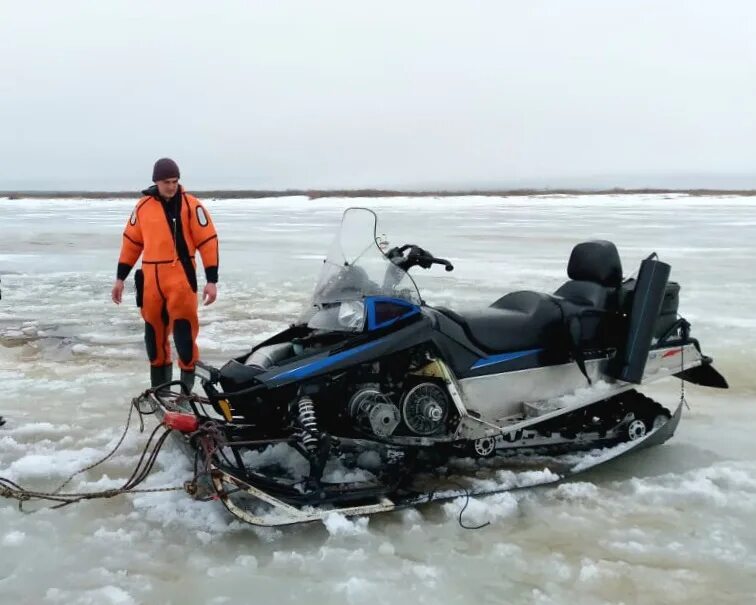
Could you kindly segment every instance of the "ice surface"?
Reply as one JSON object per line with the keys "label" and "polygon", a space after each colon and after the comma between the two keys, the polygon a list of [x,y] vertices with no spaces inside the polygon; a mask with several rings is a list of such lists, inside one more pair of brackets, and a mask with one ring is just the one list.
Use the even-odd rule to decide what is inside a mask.
{"label": "ice surface", "polygon": [[[486,305],[508,291],[523,289],[554,291],[566,278],[567,259],[575,242],[602,237],[617,242],[627,275],[653,250],[672,265],[672,279],[681,282],[681,312],[693,322],[693,333],[734,387],[727,393],[690,387],[679,432],[667,445],[631,455],[565,483],[471,500],[462,518],[469,525],[492,522],[480,531],[463,530],[456,521],[464,499],[367,519],[331,515],[325,523],[275,530],[249,528],[233,520],[218,503],[196,503],[180,492],[144,494],[30,514],[19,513],[14,503],[0,501],[0,581],[3,602],[127,604],[168,603],[473,603],[554,603],[756,603],[756,440],[755,317],[756,199],[642,195],[358,200],[376,209],[391,244],[414,242],[455,263],[455,272],[417,272],[419,285],[429,303],[453,306]],[[147,380],[140,321],[129,282],[123,306],[108,302],[122,231],[134,202],[122,200],[0,200],[4,212],[0,227],[0,413],[8,422],[0,431],[0,474],[39,488],[50,488],[115,445],[131,400]],[[280,198],[272,200],[207,200],[222,239],[220,297],[215,305],[200,310],[202,356],[215,364],[286,327],[305,304],[341,212],[357,200]],[[133,431],[114,460],[73,480],[70,488],[104,489],[121,483],[137,459],[144,436]],[[169,444],[147,486],[179,485],[190,474],[190,463]],[[508,485],[529,485],[549,478],[537,470],[528,475],[501,472],[495,480]],[[671,407],[680,395],[673,380],[648,393]],[[277,451],[293,473],[306,472],[301,457]],[[328,469],[336,479],[355,471],[335,465]]]}

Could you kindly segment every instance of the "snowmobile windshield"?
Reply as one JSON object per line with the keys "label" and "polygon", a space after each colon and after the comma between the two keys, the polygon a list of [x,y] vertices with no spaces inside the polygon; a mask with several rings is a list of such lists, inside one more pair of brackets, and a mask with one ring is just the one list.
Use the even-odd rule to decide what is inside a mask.
{"label": "snowmobile windshield", "polygon": [[384,236],[378,237],[376,214],[370,210],[362,208],[350,208],[345,211],[338,231],[322,267],[311,303],[306,310],[303,319],[311,328],[332,331],[363,331],[365,323],[364,298],[378,296],[400,299],[419,306],[421,299],[417,287],[407,272],[390,261],[382,249],[388,249],[388,243]]}

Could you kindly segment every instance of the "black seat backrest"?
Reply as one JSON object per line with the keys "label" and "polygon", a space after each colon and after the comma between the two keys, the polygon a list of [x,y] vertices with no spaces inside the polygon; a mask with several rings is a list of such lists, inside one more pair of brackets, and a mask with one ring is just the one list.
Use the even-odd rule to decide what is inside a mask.
{"label": "black seat backrest", "polygon": [[621,285],[622,279],[622,269],[620,257],[616,247],[612,242],[603,240],[596,240],[580,243],[573,248],[568,265],[568,275],[572,280],[593,282],[606,287],[615,288]]}
{"label": "black seat backrest", "polygon": [[568,275],[571,280],[567,282],[556,291],[555,295],[570,300],[579,304],[605,309],[614,290],[622,284],[622,269],[620,257],[616,247],[612,242],[603,240],[596,240],[580,243],[573,248],[568,265]]}

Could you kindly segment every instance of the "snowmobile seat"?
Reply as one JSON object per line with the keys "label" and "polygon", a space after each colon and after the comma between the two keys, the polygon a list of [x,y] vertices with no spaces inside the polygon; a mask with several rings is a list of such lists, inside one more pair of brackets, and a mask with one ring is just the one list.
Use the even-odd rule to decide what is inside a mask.
{"label": "snowmobile seat", "polygon": [[598,343],[601,337],[601,326],[605,310],[616,304],[618,287],[622,284],[622,270],[620,258],[615,245],[610,241],[597,240],[581,243],[574,247],[568,265],[569,280],[552,295],[531,291],[520,291],[506,294],[488,307],[459,313],[442,307],[437,309],[461,325],[469,338],[481,348],[489,352],[510,352],[538,348],[570,347],[574,348]]}
{"label": "snowmobile seat", "polygon": [[578,305],[602,309],[606,309],[615,291],[598,284],[586,281],[570,280],[558,288],[554,293],[554,295]]}
{"label": "snowmobile seat", "polygon": [[561,309],[550,295],[531,291],[520,291],[507,294],[496,301],[489,307],[458,313],[442,307],[437,309],[461,325],[470,339],[484,350],[491,352],[507,352],[546,347],[558,339],[563,322]]}

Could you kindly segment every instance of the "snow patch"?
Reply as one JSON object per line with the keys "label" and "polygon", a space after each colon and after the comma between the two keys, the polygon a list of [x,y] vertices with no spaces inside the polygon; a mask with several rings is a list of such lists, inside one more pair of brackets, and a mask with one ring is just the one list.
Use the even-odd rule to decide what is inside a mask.
{"label": "snow patch", "polygon": [[59,450],[52,454],[29,454],[11,463],[7,472],[7,476],[15,481],[21,481],[25,479],[65,477],[92,463],[102,454],[93,448],[84,448],[78,451],[68,450]]}
{"label": "snow patch", "polygon": [[328,461],[324,470],[323,477],[325,481],[330,482],[339,483],[366,482],[375,478],[373,474],[366,470],[361,468],[350,469],[344,466],[342,460],[330,458]]}
{"label": "snow patch", "polygon": [[435,568],[424,564],[411,564],[410,567],[412,573],[418,578],[428,584],[434,585],[439,575],[439,571]]}
{"label": "snow patch", "polygon": [[122,528],[119,528],[115,530],[110,530],[103,526],[102,526],[94,532],[93,537],[97,540],[104,540],[123,543],[132,543],[134,540],[134,534]]}
{"label": "snow patch", "polygon": [[26,534],[21,531],[16,531],[14,530],[4,535],[0,543],[3,546],[17,546],[22,544],[26,539]]}
{"label": "snow patch", "polygon": [[399,515],[404,525],[410,526],[422,523],[423,521],[423,517],[419,510],[415,508],[407,508],[399,511]]}
{"label": "snow patch", "polygon": [[608,579],[614,579],[618,577],[617,572],[608,568],[601,562],[596,562],[590,559],[582,559],[578,576],[578,582],[590,585],[596,585],[606,581]]}
{"label": "snow patch", "polygon": [[73,593],[56,588],[51,588],[46,591],[45,599],[54,603],[61,603],[81,605],[136,605],[137,601],[126,591],[118,587],[110,585],[102,587],[98,589],[85,591],[79,594],[75,598]]}
{"label": "snow patch", "polygon": [[369,517],[357,517],[352,520],[337,512],[334,512],[327,515],[323,518],[323,523],[328,532],[331,536],[352,536],[366,534],[368,530]]}
{"label": "snow patch", "polygon": [[53,436],[63,433],[67,433],[71,431],[71,426],[66,424],[55,425],[48,422],[33,422],[14,427],[5,431],[17,437],[26,438],[30,437]]}
{"label": "snow patch", "polygon": [[377,587],[374,583],[363,578],[353,577],[345,582],[340,582],[335,585],[335,592],[344,593],[350,602],[365,602],[364,599],[369,599],[371,595],[374,595]]}
{"label": "snow patch", "polygon": [[553,494],[556,499],[563,500],[568,502],[585,501],[595,500],[599,493],[599,489],[595,484],[584,482],[572,482],[559,485],[554,491]]}
{"label": "snow patch", "polygon": [[512,494],[506,492],[480,498],[475,498],[459,497],[452,501],[443,504],[443,509],[448,518],[457,520],[467,500],[467,506],[462,513],[462,521],[464,525],[477,525],[497,521],[511,517],[516,514],[518,507],[518,501]]}
{"label": "snow patch", "polygon": [[395,549],[393,545],[389,542],[384,542],[379,546],[378,551],[380,555],[387,556],[395,556]]}
{"label": "snow patch", "polygon": [[243,453],[242,458],[245,465],[251,468],[260,468],[274,465],[279,466],[293,478],[298,479],[305,477],[309,474],[309,462],[295,449],[284,443],[279,443],[260,450],[248,450]]}
{"label": "snow patch", "polygon": [[250,569],[256,569],[258,566],[258,562],[256,557],[252,555],[240,555],[235,559],[235,563],[237,566],[244,567]]}

